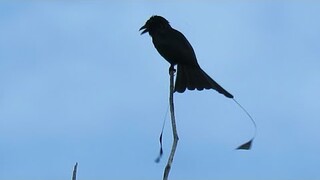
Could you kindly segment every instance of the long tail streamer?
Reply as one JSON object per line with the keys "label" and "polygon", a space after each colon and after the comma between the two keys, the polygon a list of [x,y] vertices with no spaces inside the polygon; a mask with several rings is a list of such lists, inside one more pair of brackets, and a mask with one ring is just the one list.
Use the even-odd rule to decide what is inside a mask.
{"label": "long tail streamer", "polygon": [[252,138],[247,142],[243,144],[236,148],[236,150],[250,150],[252,145],[252,143],[255,137],[256,137],[257,131],[257,126],[254,120],[247,110],[234,98],[232,98],[235,103],[244,111],[251,121],[253,123],[254,127],[255,131],[254,129],[254,134]]}
{"label": "long tail streamer", "polygon": [[162,142],[163,132],[165,125],[169,110],[169,105],[168,105],[164,118],[162,127],[159,139],[160,147],[159,155],[158,156],[155,160],[156,163],[159,163],[163,154],[163,144]]}

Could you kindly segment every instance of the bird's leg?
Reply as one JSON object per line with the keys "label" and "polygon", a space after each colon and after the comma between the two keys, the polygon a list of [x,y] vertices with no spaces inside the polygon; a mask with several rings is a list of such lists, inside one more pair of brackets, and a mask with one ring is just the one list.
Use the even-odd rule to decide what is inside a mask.
{"label": "bird's leg", "polygon": [[175,67],[174,69],[174,64],[171,64],[169,68],[169,73],[170,75],[175,73],[176,71]]}

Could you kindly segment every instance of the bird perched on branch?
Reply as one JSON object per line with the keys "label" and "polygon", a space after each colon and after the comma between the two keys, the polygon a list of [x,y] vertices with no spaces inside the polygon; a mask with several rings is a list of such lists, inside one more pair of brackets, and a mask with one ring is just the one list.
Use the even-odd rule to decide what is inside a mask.
{"label": "bird perched on branch", "polygon": [[203,71],[199,65],[194,51],[191,45],[183,34],[170,26],[169,22],[164,18],[160,16],[152,16],[139,30],[143,30],[141,34],[148,32],[152,39],[153,44],[162,57],[170,63],[172,68],[177,64],[177,75],[175,85],[175,92],[183,93],[186,89],[193,90],[213,89],[224,95],[229,98],[233,98],[233,95],[231,94],[223,88],[208,75]]}

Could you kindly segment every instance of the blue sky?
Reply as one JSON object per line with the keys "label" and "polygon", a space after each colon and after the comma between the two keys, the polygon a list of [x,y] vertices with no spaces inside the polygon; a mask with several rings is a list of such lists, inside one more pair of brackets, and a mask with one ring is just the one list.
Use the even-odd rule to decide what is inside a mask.
{"label": "blue sky", "polygon": [[180,139],[170,176],[171,180],[192,179],[320,179],[319,171],[320,161],[320,117],[319,113],[320,99],[320,50],[320,3],[296,1],[263,1],[255,2],[243,1],[163,2],[131,1],[111,2],[88,1],[74,2],[43,2],[31,1],[27,2],[1,2],[0,7],[0,173],[0,180],[39,180],[70,179],[74,163],[79,162],[78,179],[104,180],[108,179],[119,180],[127,179],[134,180],[161,179],[172,141],[171,128],[167,122],[164,137],[164,157],[159,164],[153,163],[159,150],[158,138],[167,107],[169,86],[168,63],[156,52],[148,35],[140,36],[138,30],[151,15],[161,15],[168,19],[173,27],[184,33],[194,47],[200,64],[205,71],[231,93],[254,117],[258,126],[258,134],[251,151],[235,151],[234,148],[249,139],[253,133],[252,124],[238,106],[231,100],[213,91],[188,91],[182,94],[175,94],[176,117]]}

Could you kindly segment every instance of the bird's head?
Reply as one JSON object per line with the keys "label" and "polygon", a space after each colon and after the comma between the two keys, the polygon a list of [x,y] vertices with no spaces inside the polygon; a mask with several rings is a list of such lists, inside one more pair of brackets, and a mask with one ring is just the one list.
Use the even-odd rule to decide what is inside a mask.
{"label": "bird's head", "polygon": [[171,28],[171,27],[168,21],[164,18],[160,16],[154,15],[145,23],[145,25],[140,28],[139,31],[144,30],[141,33],[141,35],[147,32],[149,32],[149,33],[151,36],[158,31],[161,30],[169,28]]}

